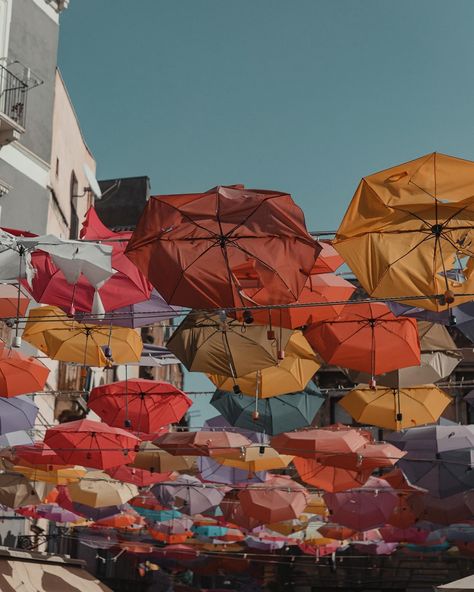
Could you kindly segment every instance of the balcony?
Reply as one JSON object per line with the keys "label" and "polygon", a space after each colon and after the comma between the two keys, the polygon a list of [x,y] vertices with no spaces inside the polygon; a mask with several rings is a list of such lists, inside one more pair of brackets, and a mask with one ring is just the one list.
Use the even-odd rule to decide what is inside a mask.
{"label": "balcony", "polygon": [[0,65],[0,147],[20,138],[25,129],[26,107],[28,84],[16,76],[4,66]]}

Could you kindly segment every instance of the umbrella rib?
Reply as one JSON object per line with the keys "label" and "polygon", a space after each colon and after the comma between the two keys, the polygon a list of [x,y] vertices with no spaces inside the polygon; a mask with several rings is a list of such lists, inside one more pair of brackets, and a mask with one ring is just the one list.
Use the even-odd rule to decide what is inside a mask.
{"label": "umbrella rib", "polygon": [[[408,210],[404,209],[405,208],[396,207],[395,210],[403,212],[417,219],[427,226],[427,230],[431,230],[431,226],[427,221],[417,214]],[[411,232],[415,232],[417,231],[413,231]]]}

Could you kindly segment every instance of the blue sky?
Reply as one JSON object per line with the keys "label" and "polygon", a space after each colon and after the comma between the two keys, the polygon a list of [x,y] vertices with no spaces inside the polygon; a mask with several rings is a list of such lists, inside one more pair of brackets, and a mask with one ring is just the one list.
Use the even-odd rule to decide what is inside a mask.
{"label": "blue sky", "polygon": [[[304,209],[310,230],[335,230],[361,176],[436,150],[474,160],[474,34],[474,2],[470,0],[155,0],[73,0],[61,20],[59,63],[79,117],[84,135],[97,160],[99,178],[149,175],[154,194],[199,191],[218,184],[243,183],[248,186],[289,191]],[[193,381],[191,386],[199,389],[200,381]]]}

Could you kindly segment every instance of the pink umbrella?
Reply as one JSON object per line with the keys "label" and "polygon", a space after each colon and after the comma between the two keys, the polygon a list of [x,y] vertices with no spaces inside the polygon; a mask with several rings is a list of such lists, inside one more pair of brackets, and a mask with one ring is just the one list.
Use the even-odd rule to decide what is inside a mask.
{"label": "pink umbrella", "polygon": [[358,531],[362,531],[383,526],[391,515],[398,501],[398,496],[388,483],[382,479],[371,477],[362,488],[340,493],[327,493],[323,496],[333,521]]}
{"label": "pink umbrella", "polygon": [[461,522],[465,520],[471,519],[474,512],[474,491],[471,490],[443,498],[438,498],[428,494],[421,495],[417,494],[413,495],[408,498],[409,505],[415,514],[422,520],[427,520],[439,524],[448,525],[452,523]]}

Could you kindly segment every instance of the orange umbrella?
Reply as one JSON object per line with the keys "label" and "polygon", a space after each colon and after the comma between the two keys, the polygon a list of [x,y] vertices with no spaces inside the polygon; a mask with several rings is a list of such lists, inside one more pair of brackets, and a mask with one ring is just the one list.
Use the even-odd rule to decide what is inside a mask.
{"label": "orange umbrella", "polygon": [[397,505],[394,508],[386,523],[399,528],[406,528],[417,522],[418,516],[413,510],[408,502],[408,495],[399,492],[399,497]]}
{"label": "orange umbrella", "polygon": [[250,516],[261,520],[265,523],[279,522],[296,518],[303,512],[307,505],[309,499],[309,495],[306,489],[301,485],[286,476],[279,475],[272,477],[264,483],[253,484],[249,488],[241,490],[238,495],[243,510]]}
{"label": "orange umbrella", "polygon": [[30,299],[21,292],[19,292],[16,286],[9,284],[0,284],[0,319],[6,319],[20,317],[25,317],[27,309],[30,302]]}
{"label": "orange umbrella", "polygon": [[344,262],[343,258],[332,245],[330,240],[319,240],[315,242],[322,248],[318,255],[311,271],[311,274],[321,274],[335,272]]}
{"label": "orange umbrella", "polygon": [[189,538],[193,536],[193,532],[189,531],[183,533],[173,534],[174,533],[169,534],[164,532],[162,532],[149,528],[148,531],[152,538],[158,541],[163,542],[167,544],[177,544],[186,542]]}
{"label": "orange umbrella", "polygon": [[362,446],[368,443],[367,437],[360,431],[356,429],[339,428],[331,429],[319,428],[296,432],[285,432],[276,436],[271,439],[271,446],[279,452],[283,454],[292,454],[303,458],[316,459],[328,454],[353,452]]}
{"label": "orange umbrella", "polygon": [[153,442],[158,447],[174,455],[214,456],[229,455],[233,453],[239,457],[242,447],[250,446],[251,442],[248,438],[238,433],[221,431],[207,431],[203,430],[198,432],[171,432],[163,435]]}
{"label": "orange umbrella", "polygon": [[131,511],[127,511],[105,518],[98,520],[94,524],[97,526],[113,528],[124,529],[128,528],[134,525],[139,525],[143,522],[140,516],[135,512]]}
{"label": "orange umbrella", "polygon": [[366,482],[370,475],[371,471],[356,471],[324,465],[314,460],[299,457],[295,457],[293,461],[295,467],[302,481],[325,491],[332,492],[340,492],[360,486]]}
{"label": "orange umbrella", "polygon": [[46,383],[50,370],[41,362],[33,357],[27,356],[18,351],[3,347],[0,350],[0,397],[12,397],[23,394],[30,393],[37,391],[42,391]]}
{"label": "orange umbrella", "polygon": [[328,524],[323,526],[318,529],[320,533],[325,537],[330,539],[343,540],[351,538],[357,531],[347,527],[334,524]]}
{"label": "orange umbrella", "polygon": [[327,363],[369,373],[372,377],[400,368],[419,365],[421,356],[416,320],[407,318],[395,317],[385,304],[377,303],[347,304],[339,316],[333,320],[318,322],[310,326],[305,333],[306,338]]}
{"label": "orange umbrella", "polygon": [[329,454],[321,457],[320,462],[324,465],[337,467],[355,471],[371,471],[381,468],[393,467],[397,463],[399,459],[406,455],[406,451],[401,450],[390,443],[380,442],[365,444],[352,453],[334,454]]}

